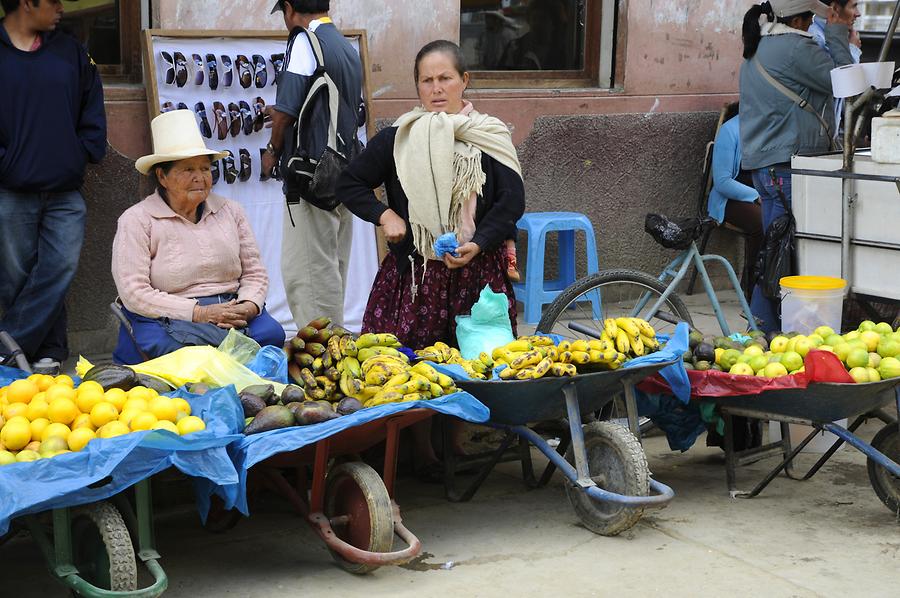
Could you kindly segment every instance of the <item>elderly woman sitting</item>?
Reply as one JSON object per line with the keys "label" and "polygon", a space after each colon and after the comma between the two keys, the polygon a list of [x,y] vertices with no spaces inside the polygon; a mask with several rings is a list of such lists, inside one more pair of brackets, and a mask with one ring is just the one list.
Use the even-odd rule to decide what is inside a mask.
{"label": "elderly woman sitting", "polygon": [[122,328],[113,358],[119,363],[131,364],[168,353],[188,345],[218,345],[233,327],[264,345],[284,345],[284,330],[265,310],[264,303],[268,286],[268,277],[260,258],[259,250],[244,211],[239,204],[212,193],[211,162],[226,155],[206,148],[192,112],[178,109],[156,117],[151,124],[155,154],[137,159],[136,170],[156,179],[157,191],[121,215],[113,245],[112,272],[125,314],[132,325],[134,339]]}

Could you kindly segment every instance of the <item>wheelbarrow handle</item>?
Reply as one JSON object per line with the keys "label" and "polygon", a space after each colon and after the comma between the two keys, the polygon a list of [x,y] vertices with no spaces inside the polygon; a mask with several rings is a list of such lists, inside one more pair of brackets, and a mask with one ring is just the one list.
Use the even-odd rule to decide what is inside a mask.
{"label": "wheelbarrow handle", "polygon": [[338,537],[334,532],[328,518],[322,512],[310,514],[308,519],[327,546],[346,560],[355,563],[380,566],[406,564],[421,553],[421,541],[402,524],[398,506],[393,502],[394,532],[408,545],[407,549],[392,552],[380,553],[364,550],[351,545]]}

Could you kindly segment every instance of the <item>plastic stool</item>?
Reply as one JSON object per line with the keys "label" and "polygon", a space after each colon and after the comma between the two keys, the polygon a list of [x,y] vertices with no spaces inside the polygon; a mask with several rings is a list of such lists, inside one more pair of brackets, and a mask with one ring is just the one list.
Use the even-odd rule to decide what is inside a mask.
{"label": "plastic stool", "polygon": [[[585,232],[587,259],[587,274],[593,274],[599,272],[596,244],[592,223],[585,215],[573,212],[539,212],[525,214],[517,223],[517,228],[528,232],[528,253],[524,283],[513,284],[516,299],[524,304],[525,308],[524,322],[528,324],[537,324],[541,317],[543,305],[550,303],[576,279],[575,232],[580,230]],[[544,263],[547,232],[558,231],[558,248],[559,278],[548,281],[544,279]],[[595,319],[600,317],[600,303],[596,293],[590,299],[593,305],[593,314]]]}

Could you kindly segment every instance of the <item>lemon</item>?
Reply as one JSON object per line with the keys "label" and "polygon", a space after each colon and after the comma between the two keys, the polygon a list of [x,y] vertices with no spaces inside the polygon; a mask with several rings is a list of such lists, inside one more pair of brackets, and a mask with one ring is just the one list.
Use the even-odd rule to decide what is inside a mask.
{"label": "lemon", "polygon": [[79,395],[83,393],[95,393],[99,392],[101,395],[105,392],[103,388],[100,384],[95,381],[85,381],[80,384],[76,390],[77,394]]}
{"label": "lemon", "polygon": [[35,451],[31,450],[21,450],[16,456],[16,462],[32,462],[41,459],[40,454]]}
{"label": "lemon", "polygon": [[105,439],[128,434],[130,431],[126,425],[118,421],[111,421],[98,430],[97,437]]}
{"label": "lemon", "polygon": [[29,403],[32,399],[41,390],[34,381],[27,379],[13,381],[7,388],[7,398],[10,404],[19,403]]}
{"label": "lemon", "polygon": [[148,408],[148,402],[143,398],[132,398],[129,394],[129,397],[126,401],[123,406],[122,411],[146,411]]}
{"label": "lemon", "polygon": [[26,417],[27,412],[29,404],[24,403],[12,403],[5,406],[4,411],[4,417],[8,420],[18,416]]}
{"label": "lemon", "polygon": [[90,413],[94,406],[104,401],[105,397],[102,389],[98,391],[90,389],[79,393],[78,392],[75,402],[79,410],[83,413]]}
{"label": "lemon", "polygon": [[40,391],[44,391],[51,386],[54,382],[54,377],[44,374],[33,374],[27,378],[33,381],[38,387]]}
{"label": "lemon", "polygon": [[192,412],[191,407],[188,401],[182,398],[174,398],[170,400],[175,406],[177,411],[183,412],[187,415],[191,415]]}
{"label": "lemon", "polygon": [[42,399],[34,398],[28,405],[25,415],[29,420],[34,421],[38,419],[45,418],[47,417],[48,409],[49,406],[47,402]]}
{"label": "lemon", "polygon": [[42,456],[46,457],[54,455],[60,451],[68,449],[68,444],[67,439],[61,438],[57,436],[53,436],[40,443],[38,451]]}
{"label": "lemon", "polygon": [[170,421],[166,420],[159,420],[153,427],[154,430],[166,430],[175,434],[179,433],[176,425]]}
{"label": "lemon", "polygon": [[72,398],[60,397],[51,400],[48,407],[47,416],[50,421],[56,423],[68,424],[72,423],[80,412]]}
{"label": "lemon", "polygon": [[83,428],[87,428],[93,431],[97,428],[93,424],[89,413],[83,413],[78,415],[71,425],[72,430]]}
{"label": "lemon", "polygon": [[116,387],[105,392],[104,399],[105,400],[111,403],[121,412],[124,410],[124,406],[127,400],[127,393],[123,390]]}
{"label": "lemon", "polygon": [[134,387],[128,391],[128,399],[143,399],[146,401],[153,397],[150,393],[150,389],[144,386],[138,386]]}
{"label": "lemon", "polygon": [[69,427],[64,424],[58,423],[50,423],[44,430],[40,439],[44,441],[53,436],[57,436],[66,439],[70,432]]}
{"label": "lemon", "polygon": [[43,432],[46,427],[51,423],[48,419],[44,418],[39,418],[31,421],[30,427],[32,434],[32,438],[38,439],[41,438]]}
{"label": "lemon", "polygon": [[140,431],[153,429],[153,428],[158,422],[157,418],[153,413],[146,411],[138,414],[133,418],[131,420],[130,425],[131,431]]}
{"label": "lemon", "polygon": [[9,451],[17,451],[21,450],[29,444],[32,439],[30,423],[18,419],[8,421],[0,434],[0,439]]}
{"label": "lemon", "polygon": [[0,450],[0,466],[11,464],[16,462],[16,456],[12,453],[8,451],[4,450]]}
{"label": "lemon", "polygon": [[72,431],[67,440],[69,449],[76,452],[81,450],[92,440],[96,438],[95,434],[92,430],[85,428],[81,428]]}
{"label": "lemon", "polygon": [[66,385],[70,387],[74,387],[74,381],[70,376],[63,374],[64,375],[59,375],[54,378],[54,383],[57,384]]}
{"label": "lemon", "polygon": [[72,388],[66,385],[60,384],[54,384],[45,391],[46,395],[46,399],[48,403],[52,403],[56,398],[64,398],[70,400],[74,403],[76,396],[76,391]]}
{"label": "lemon", "polygon": [[158,396],[151,400],[149,406],[149,411],[155,415],[158,420],[166,420],[174,423],[176,420],[178,410],[173,400],[167,397]]}
{"label": "lemon", "polygon": [[204,430],[206,425],[201,418],[194,416],[187,416],[179,420],[177,424],[178,433],[182,436]]}
{"label": "lemon", "polygon": [[143,412],[135,409],[123,410],[118,419],[121,422],[125,425],[130,427],[131,419]]}
{"label": "lemon", "polygon": [[117,419],[119,415],[118,411],[113,404],[106,402],[98,402],[92,409],[90,413],[90,420],[95,428],[99,428],[112,421]]}

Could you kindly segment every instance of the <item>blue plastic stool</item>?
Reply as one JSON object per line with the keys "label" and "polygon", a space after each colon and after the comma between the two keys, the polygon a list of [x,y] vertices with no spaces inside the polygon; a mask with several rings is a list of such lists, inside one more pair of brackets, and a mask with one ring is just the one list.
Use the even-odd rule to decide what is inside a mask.
{"label": "blue plastic stool", "polygon": [[[593,274],[599,272],[596,244],[592,223],[585,215],[573,212],[539,212],[525,214],[517,223],[517,228],[528,232],[528,253],[524,283],[513,284],[516,299],[525,305],[524,323],[537,324],[541,317],[543,305],[550,303],[576,279],[575,232],[580,230],[585,232],[587,259],[587,274]],[[548,281],[544,279],[544,265],[547,232],[558,231],[558,248],[559,278]],[[598,296],[591,296],[594,318],[600,318],[600,304]]]}

